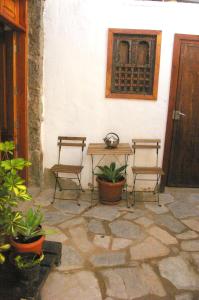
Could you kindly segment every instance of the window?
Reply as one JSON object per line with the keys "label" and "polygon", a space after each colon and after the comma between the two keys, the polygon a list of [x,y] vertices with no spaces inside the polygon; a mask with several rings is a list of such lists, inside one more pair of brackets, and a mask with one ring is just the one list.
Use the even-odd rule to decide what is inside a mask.
{"label": "window", "polygon": [[161,31],[143,30],[117,29],[109,29],[108,40],[107,76],[106,81],[106,97],[111,98],[145,99],[151,100],[155,100],[157,96],[158,79],[160,55]]}

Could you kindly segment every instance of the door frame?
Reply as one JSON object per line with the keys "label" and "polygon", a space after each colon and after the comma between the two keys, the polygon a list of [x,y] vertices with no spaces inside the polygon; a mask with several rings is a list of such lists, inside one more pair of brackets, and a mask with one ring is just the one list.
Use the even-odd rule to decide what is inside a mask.
{"label": "door frame", "polygon": [[165,142],[163,160],[163,169],[165,174],[162,178],[161,183],[161,191],[164,191],[164,189],[167,183],[168,173],[169,172],[170,158],[172,142],[173,126],[173,121],[172,116],[175,109],[178,80],[178,76],[180,64],[180,53],[181,43],[184,41],[189,41],[193,40],[195,41],[199,41],[199,35],[179,34],[175,34],[174,39],[173,55],[172,64],[171,78],[170,87],[169,101],[168,110],[167,121],[165,138]]}

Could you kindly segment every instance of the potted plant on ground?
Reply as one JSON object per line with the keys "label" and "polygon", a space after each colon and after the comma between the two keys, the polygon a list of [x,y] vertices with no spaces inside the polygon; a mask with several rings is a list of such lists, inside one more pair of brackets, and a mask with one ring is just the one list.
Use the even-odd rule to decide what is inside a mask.
{"label": "potted plant on ground", "polygon": [[35,209],[31,208],[25,213],[27,214],[23,214],[21,219],[20,220],[20,224],[11,240],[11,245],[14,246],[17,251],[22,252],[34,252],[40,255],[42,252],[42,247],[45,237],[45,231],[42,229],[41,224],[43,219],[43,215],[39,208]]}
{"label": "potted plant on ground", "polygon": [[99,191],[99,198],[101,203],[110,205],[112,204],[116,204],[121,200],[122,192],[123,189],[125,184],[125,171],[128,165],[124,165],[118,168],[116,168],[116,166],[115,162],[111,162],[110,166],[104,165],[106,166],[98,166],[101,172],[100,173],[96,173],[97,177],[96,179],[98,183]]}

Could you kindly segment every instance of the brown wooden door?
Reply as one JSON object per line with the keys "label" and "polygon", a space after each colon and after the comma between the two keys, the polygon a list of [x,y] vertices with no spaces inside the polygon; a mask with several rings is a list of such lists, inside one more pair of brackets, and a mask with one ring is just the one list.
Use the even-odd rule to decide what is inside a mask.
{"label": "brown wooden door", "polygon": [[[175,39],[173,59],[173,65],[170,96],[170,104],[168,118],[167,133],[165,151],[168,151],[169,155],[165,155],[167,161],[168,161],[167,184],[168,186],[191,187],[199,187],[199,36],[176,35]],[[164,166],[166,163],[165,158],[164,160]],[[170,148],[168,146],[170,142]]]}

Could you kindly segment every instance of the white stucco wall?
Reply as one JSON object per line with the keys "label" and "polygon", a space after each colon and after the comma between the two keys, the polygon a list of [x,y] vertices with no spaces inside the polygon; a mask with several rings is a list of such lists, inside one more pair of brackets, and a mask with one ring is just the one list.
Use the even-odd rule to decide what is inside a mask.
{"label": "white stucco wall", "polygon": [[[87,136],[87,144],[91,142],[102,142],[103,137],[110,131],[116,132],[120,137],[121,142],[131,142],[131,138],[160,138],[164,146],[171,69],[174,33],[199,34],[198,18],[199,14],[199,5],[168,2],[158,3],[127,0],[45,0],[44,25],[45,33],[44,50],[44,119],[42,128],[43,136],[44,168],[50,168],[57,160],[57,150],[56,141],[58,135]],[[151,29],[162,30],[162,38],[158,96],[157,101],[105,99],[106,62],[107,58],[107,28]],[[87,188],[91,173],[90,159],[85,152],[83,178],[83,185]],[[160,161],[164,152],[162,147]]]}

